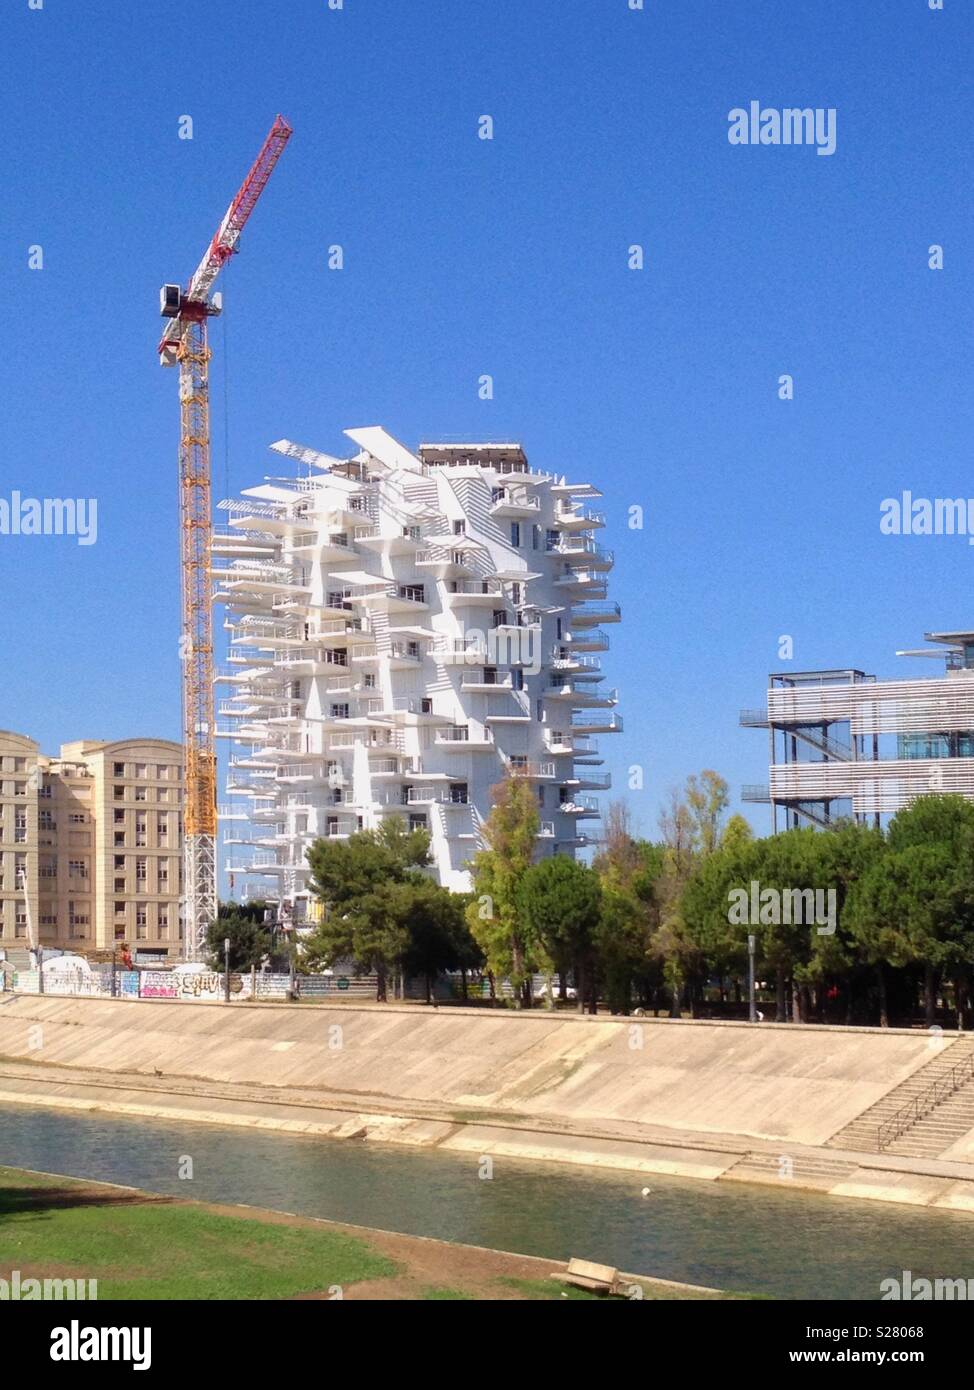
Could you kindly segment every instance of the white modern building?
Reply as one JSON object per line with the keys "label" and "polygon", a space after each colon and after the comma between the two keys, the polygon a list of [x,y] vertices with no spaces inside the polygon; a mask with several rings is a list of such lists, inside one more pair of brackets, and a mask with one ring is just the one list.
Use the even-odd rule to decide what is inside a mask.
{"label": "white modern building", "polygon": [[230,523],[214,537],[213,571],[230,636],[228,665],[220,672],[219,735],[231,741],[227,804],[219,809],[230,874],[257,875],[248,893],[278,901],[298,921],[309,919],[307,848],[319,837],[344,838],[393,814],[430,831],[437,877],[451,889],[469,888],[468,862],[481,844],[493,786],[510,772],[528,778],[539,808],[538,855],[573,852],[590,841],[583,828],[600,814],[594,793],[609,788],[609,776],[599,772],[598,736],[621,730],[616,693],[602,688],[601,656],[609,646],[603,626],[620,620],[619,606],[606,600],[612,557],[596,540],[605,518],[587,504],[601,494],[591,485],[532,470],[518,443],[422,444],[414,454],[379,427],[347,430],[356,452],[343,460],[283,440],[272,446],[302,476],[272,477],[225,505]]}
{"label": "white modern building", "polygon": [[843,816],[878,824],[920,795],[956,793],[974,801],[974,632],[929,632],[924,636],[936,647],[899,652],[900,656],[944,660],[944,677],[881,681],[857,669],[774,673],[770,676],[766,710],[742,710],[740,724],[769,730],[770,784],[743,788],[743,801],[771,803],[773,831],[805,824],[824,826]]}

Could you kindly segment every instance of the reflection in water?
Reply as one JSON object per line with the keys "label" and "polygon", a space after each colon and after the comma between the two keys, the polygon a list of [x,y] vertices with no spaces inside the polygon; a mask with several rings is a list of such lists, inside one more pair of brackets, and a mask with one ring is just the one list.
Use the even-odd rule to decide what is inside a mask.
{"label": "reflection in water", "polygon": [[[737,1291],[792,1298],[879,1298],[880,1281],[908,1269],[917,1277],[974,1278],[971,1253],[974,1216],[878,1203],[849,1201],[776,1188],[691,1181],[494,1159],[492,1180],[479,1178],[479,1158],[346,1141],[314,1140],[228,1128],[101,1115],[74,1115],[15,1106],[0,1108],[0,1164],[115,1182],[194,1199],[244,1203],[295,1213],[560,1259],[576,1256],[611,1264],[624,1270]],[[180,1158],[193,1157],[193,1181],[178,1179]]]}

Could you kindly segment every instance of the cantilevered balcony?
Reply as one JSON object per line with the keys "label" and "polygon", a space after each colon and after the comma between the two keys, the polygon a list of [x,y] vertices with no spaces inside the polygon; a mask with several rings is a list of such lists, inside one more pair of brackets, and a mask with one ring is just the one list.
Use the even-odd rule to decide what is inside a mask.
{"label": "cantilevered balcony", "polygon": [[584,570],[579,569],[565,573],[553,580],[553,587],[566,590],[566,596],[571,604],[592,600],[605,600],[608,590],[607,583],[604,573],[588,569]]}
{"label": "cantilevered balcony", "polygon": [[371,614],[379,612],[388,614],[430,611],[424,584],[397,583],[380,580],[365,586],[357,586],[350,592],[350,600],[352,604],[364,606]]}
{"label": "cantilevered balcony", "polygon": [[348,656],[344,649],[310,647],[306,650],[297,650],[279,654],[275,659],[274,665],[276,669],[290,677],[325,674],[340,668],[348,668]]}
{"label": "cantilevered balcony", "polygon": [[529,760],[518,755],[505,755],[504,760],[508,771],[510,775],[524,778],[528,780],[544,781],[553,780],[556,775],[556,764],[552,761],[539,762]]}
{"label": "cantilevered balcony", "polygon": [[273,539],[259,532],[248,532],[230,527],[213,527],[210,549],[212,554],[230,558],[255,558],[265,560],[272,560],[279,557],[279,546]]}
{"label": "cantilevered balcony", "polygon": [[355,528],[352,534],[356,545],[361,549],[380,555],[400,556],[414,555],[425,546],[424,529],[418,525],[402,526],[395,530],[389,529],[384,533],[378,525],[362,525]]}
{"label": "cantilevered balcony", "polygon": [[432,698],[419,696],[395,696],[390,700],[380,702],[382,715],[397,724],[420,726],[429,726],[450,724],[453,716],[434,712]]}
{"label": "cantilevered balcony", "polygon": [[474,572],[467,549],[442,546],[437,545],[416,552],[414,563],[416,567],[440,579],[462,579],[472,576]]}
{"label": "cantilevered balcony", "polygon": [[597,628],[584,628],[570,632],[562,637],[560,645],[574,652],[604,652],[609,649],[610,641],[608,634]]}
{"label": "cantilevered balcony", "polygon": [[610,570],[614,564],[613,552],[603,549],[591,538],[579,536],[563,536],[554,548],[552,552],[570,564],[582,565],[593,570]]}
{"label": "cantilevered balcony", "polygon": [[603,715],[594,713],[572,715],[571,726],[573,732],[585,734],[604,734],[622,732],[623,728],[622,718],[619,714]]}
{"label": "cantilevered balcony", "polygon": [[418,641],[404,641],[394,640],[390,642],[388,650],[381,654],[388,659],[389,666],[392,670],[415,669],[421,667],[424,657],[423,645]]}
{"label": "cantilevered balcony", "polygon": [[553,521],[553,526],[564,532],[573,533],[603,527],[606,523],[605,514],[589,510],[583,507],[563,502],[557,508]]}
{"label": "cantilevered balcony", "polygon": [[443,595],[443,602],[452,608],[458,608],[470,606],[498,607],[506,602],[503,586],[497,580],[482,580],[478,581],[457,579],[447,581]]}
{"label": "cantilevered balcony", "polygon": [[374,643],[375,638],[367,619],[350,615],[346,618],[327,618],[322,620],[316,630],[312,632],[309,640],[320,646],[345,646],[349,648]]}
{"label": "cantilevered balcony", "polygon": [[347,531],[335,531],[330,533],[310,531],[295,535],[291,544],[291,549],[319,561],[331,564],[357,560],[356,545]]}
{"label": "cantilevered balcony", "polygon": [[463,674],[461,679],[460,688],[465,692],[489,695],[509,695],[514,689],[513,677],[509,671],[503,673],[474,669]]}
{"label": "cantilevered balcony", "polygon": [[[570,617],[570,625],[573,632],[585,628],[597,627],[600,623],[621,621],[621,609],[620,604],[613,602],[587,604],[579,607],[572,607]],[[577,640],[573,640],[572,644],[579,650],[587,650],[585,646]]]}
{"label": "cantilevered balcony", "polygon": [[454,725],[437,731],[435,735],[435,743],[447,751],[466,751],[491,750],[494,745],[493,734],[489,729],[477,730],[465,725]]}
{"label": "cantilevered balcony", "polygon": [[540,498],[523,488],[503,487],[494,490],[494,495],[489,507],[489,514],[496,519],[529,520],[535,518],[540,513]]}
{"label": "cantilevered balcony", "polygon": [[588,795],[572,794],[560,803],[558,809],[560,813],[570,815],[576,818],[598,818],[601,814],[599,804],[596,798]]}

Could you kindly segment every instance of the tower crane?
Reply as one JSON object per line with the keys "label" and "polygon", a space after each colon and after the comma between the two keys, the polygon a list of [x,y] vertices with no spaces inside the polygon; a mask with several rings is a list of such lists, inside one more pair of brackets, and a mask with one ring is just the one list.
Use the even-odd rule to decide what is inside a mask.
{"label": "tower crane", "polygon": [[185,768],[183,879],[183,940],[186,959],[198,959],[205,944],[207,931],[218,910],[216,867],[217,816],[213,678],[213,627],[209,583],[210,547],[212,534],[209,405],[207,319],[221,310],[220,295],[209,296],[221,268],[238,248],[238,240],[293,130],[283,116],[278,115],[249,173],[229,207],[186,289],[167,283],[160,292],[160,311],[168,322],[158,349],[162,366],[178,366],[181,425],[179,457],[182,599],[180,656],[182,663],[182,714]]}

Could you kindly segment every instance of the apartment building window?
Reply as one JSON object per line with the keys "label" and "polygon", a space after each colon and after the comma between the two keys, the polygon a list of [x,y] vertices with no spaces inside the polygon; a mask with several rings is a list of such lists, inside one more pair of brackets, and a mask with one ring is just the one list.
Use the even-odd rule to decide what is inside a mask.
{"label": "apartment building window", "polygon": [[56,914],[48,914],[40,916],[40,925],[42,926],[56,929],[58,920]]}
{"label": "apartment building window", "polygon": [[[26,817],[19,813],[15,818],[14,827],[14,843],[26,843],[27,839],[27,824]],[[43,824],[41,828],[53,828],[50,826],[44,827]]]}
{"label": "apartment building window", "polygon": [[90,923],[90,917],[87,905],[79,905],[73,902],[69,902],[69,926],[73,934],[82,936],[85,932],[75,929],[87,928]]}
{"label": "apartment building window", "polygon": [[147,912],[145,908],[138,908],[136,911],[136,937],[139,939],[146,939],[147,935]]}
{"label": "apartment building window", "polygon": [[113,776],[118,777],[125,777],[125,764],[121,762],[115,762],[113,766]]}
{"label": "apartment building window", "polygon": [[363,685],[365,689],[373,689],[377,688],[376,674],[366,673],[364,677]]}
{"label": "apartment building window", "polygon": [[114,870],[119,871],[125,869],[125,855],[115,855],[113,860]]}
{"label": "apartment building window", "polygon": [[537,551],[540,547],[541,541],[541,527],[537,524],[532,524],[532,549]]}
{"label": "apartment building window", "polygon": [[147,788],[143,787],[136,787],[134,794],[134,800],[137,802],[146,802],[148,798]]}
{"label": "apartment building window", "polygon": [[452,524],[452,531],[455,536],[461,536],[466,534],[466,520],[454,520]]}
{"label": "apartment building window", "polygon": [[425,589],[424,585],[404,584],[398,584],[398,597],[420,603],[425,602]]}
{"label": "apartment building window", "polygon": [[157,866],[158,874],[158,887],[160,892],[164,891],[168,889],[169,879],[169,868],[168,861],[164,859],[160,859]]}
{"label": "apartment building window", "polygon": [[145,886],[147,882],[148,872],[148,861],[146,857],[136,857],[136,882],[138,891],[145,891]]}
{"label": "apartment building window", "polygon": [[15,915],[14,923],[15,925],[15,937],[21,938],[26,936],[27,930],[27,917],[26,912],[18,910]]}
{"label": "apartment building window", "polygon": [[148,838],[147,821],[147,817],[145,813],[140,813],[136,815],[135,838],[135,843],[137,847],[146,847]]}
{"label": "apartment building window", "polygon": [[464,782],[462,783],[452,783],[450,786],[450,799],[453,804],[468,804],[468,784]]}
{"label": "apartment building window", "polygon": [[538,804],[541,809],[545,806],[545,787],[542,785],[538,785],[537,792]]}
{"label": "apartment building window", "polygon": [[349,601],[351,594],[351,590],[346,589],[339,591],[329,591],[327,595],[327,606],[330,608],[351,611],[352,606]]}
{"label": "apartment building window", "polygon": [[524,672],[522,668],[515,668],[512,673],[513,683],[513,688],[519,691],[524,689]]}
{"label": "apartment building window", "polygon": [[86,860],[69,860],[69,878],[74,879],[86,879],[88,876],[88,868]]}
{"label": "apartment building window", "polygon": [[148,764],[140,763],[135,766],[135,777],[144,779],[148,777]]}
{"label": "apartment building window", "polygon": [[124,876],[116,876],[114,879],[114,891],[124,893],[126,890],[126,880]]}
{"label": "apartment building window", "polygon": [[433,703],[432,698],[425,697],[420,700],[420,712],[423,714],[433,714]]}
{"label": "apartment building window", "polygon": [[125,793],[125,789],[123,786],[116,784],[113,788],[113,796],[116,801],[124,799]]}
{"label": "apartment building window", "polygon": [[160,907],[158,915],[157,924],[158,938],[164,940],[168,938],[169,928],[169,915],[168,910]]}
{"label": "apartment building window", "polygon": [[114,834],[114,847],[125,847],[125,831],[116,831]]}
{"label": "apartment building window", "polygon": [[159,780],[168,780],[170,770],[168,765],[157,765],[156,770],[156,775]]}
{"label": "apartment building window", "polygon": [[543,699],[539,698],[536,701],[536,718],[537,722],[544,722],[544,706]]}
{"label": "apartment building window", "polygon": [[26,797],[27,793],[27,782],[14,782],[14,793],[15,797]]}
{"label": "apartment building window", "polygon": [[84,825],[87,821],[87,817],[85,813],[69,813],[69,824]]}
{"label": "apartment building window", "polygon": [[168,821],[165,814],[160,814],[157,819],[157,835],[160,844],[165,844],[168,840]]}
{"label": "apartment building window", "polygon": [[511,545],[515,547],[519,547],[521,543],[521,528],[519,522],[511,522],[510,527],[510,531]]}
{"label": "apartment building window", "polygon": [[425,831],[428,827],[428,822],[425,814],[416,814],[414,813],[409,815],[409,828],[410,832],[419,831]]}
{"label": "apartment building window", "polygon": [[557,550],[560,539],[557,529],[548,528],[546,531],[545,542],[545,551],[550,552]]}
{"label": "apartment building window", "polygon": [[496,629],[506,624],[507,615],[505,610],[492,610],[492,627]]}
{"label": "apartment building window", "polygon": [[484,667],[483,674],[482,683],[486,685],[493,685],[497,684],[497,671],[496,667]]}
{"label": "apartment building window", "polygon": [[331,718],[336,719],[346,719],[350,717],[350,705],[347,703],[332,703],[330,707]]}
{"label": "apartment building window", "polygon": [[27,768],[26,758],[20,757],[15,757],[13,760],[13,772],[26,772]]}
{"label": "apartment building window", "polygon": [[52,797],[53,786],[48,782],[39,787],[38,792],[38,797],[43,799],[50,800]]}
{"label": "apartment building window", "polygon": [[56,879],[58,870],[57,859],[50,859],[46,860],[42,860],[39,865],[39,877],[43,879]]}
{"label": "apartment building window", "polygon": [[125,810],[115,809],[113,813],[113,823],[116,825],[124,825],[125,821]]}

